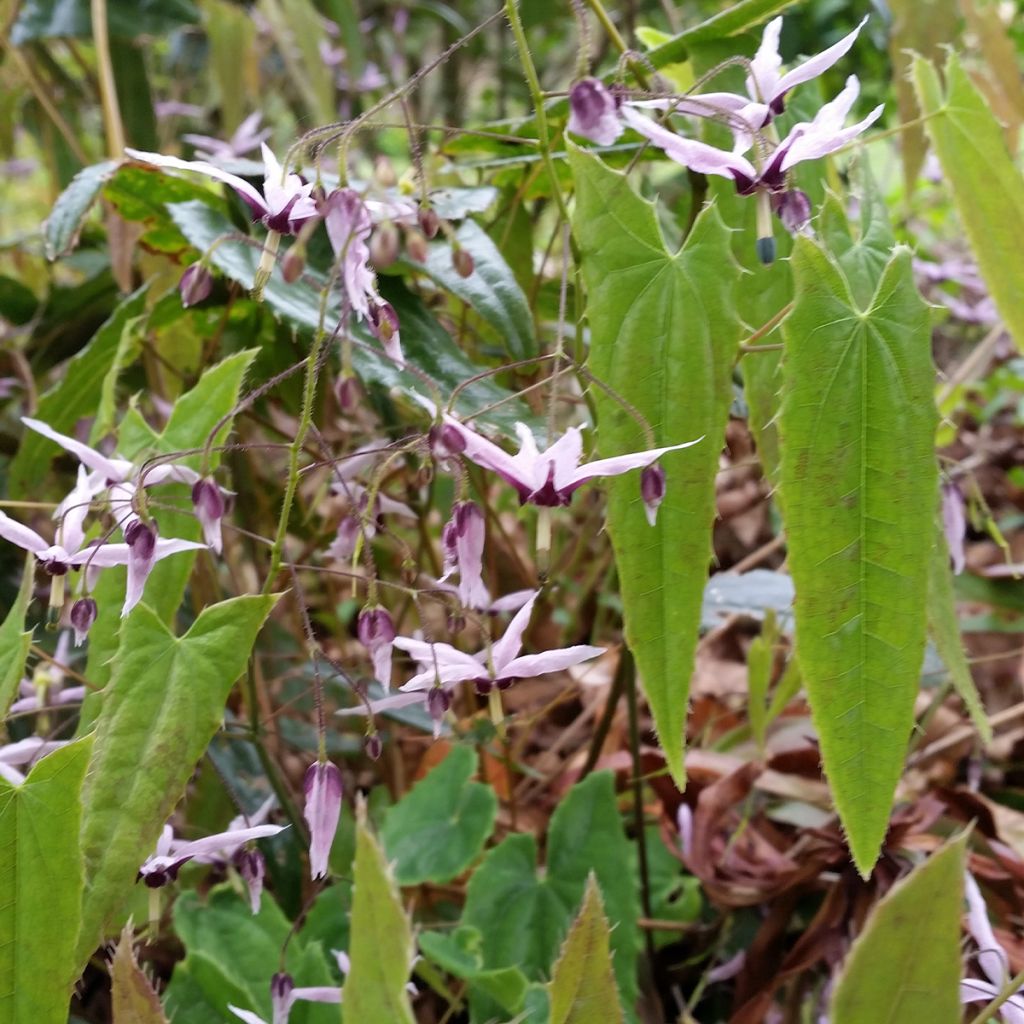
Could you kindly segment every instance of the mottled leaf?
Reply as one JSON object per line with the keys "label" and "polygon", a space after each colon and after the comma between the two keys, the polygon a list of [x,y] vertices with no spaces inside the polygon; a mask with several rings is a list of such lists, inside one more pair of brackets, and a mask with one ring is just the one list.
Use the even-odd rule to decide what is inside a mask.
{"label": "mottled leaf", "polygon": [[701,602],[711,556],[711,529],[715,514],[715,477],[732,395],[732,369],[741,332],[732,299],[741,271],[731,257],[729,232],[713,207],[699,216],[682,248],[673,255],[666,250],[653,207],[631,191],[624,177],[570,143],[569,156],[578,195],[574,222],[588,294],[587,315],[591,331],[590,369],[647,419],[653,434],[649,438],[624,406],[596,386],[592,391],[597,406],[599,446],[602,457],[703,438],[700,443],[662,458],[668,488],[655,527],[648,526],[637,473],[608,480],[608,527],[613,542],[622,589],[627,641],[634,654],[668,764],[677,785],[684,784],[683,745],[689,685],[700,618]]}
{"label": "mottled leaf", "polygon": [[870,301],[861,306],[844,274],[814,242],[801,237],[794,248],[795,307],[783,326],[785,387],[781,419],[783,447],[782,483],[790,564],[795,587],[796,648],[822,750],[824,766],[857,866],[866,875],[872,868],[887,826],[893,793],[902,768],[924,652],[927,576],[937,475],[933,446],[935,417],[928,309],[916,291],[909,249],[899,248],[882,272]]}
{"label": "mottled leaf", "polygon": [[81,170],[59,196],[42,229],[45,255],[51,261],[69,253],[76,245],[83,224],[104,185],[118,167],[114,161],[106,161]]}

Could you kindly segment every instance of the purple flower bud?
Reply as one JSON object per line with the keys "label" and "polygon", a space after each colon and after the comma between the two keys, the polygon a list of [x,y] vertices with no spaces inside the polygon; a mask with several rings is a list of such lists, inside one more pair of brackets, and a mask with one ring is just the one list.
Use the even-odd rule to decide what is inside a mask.
{"label": "purple flower bud", "polygon": [[335,384],[335,396],[342,412],[352,412],[359,403],[361,390],[358,379],[351,375],[343,375]]}
{"label": "purple flower bud", "polygon": [[157,528],[154,520],[151,524],[135,518],[123,531],[129,550],[126,597],[121,616],[126,615],[141,599],[147,579],[155,563]]}
{"label": "purple flower bud", "polygon": [[213,278],[210,272],[199,262],[192,264],[186,269],[179,282],[179,291],[183,307],[188,308],[202,302],[211,294],[213,285]]}
{"label": "purple flower bud", "polygon": [[296,241],[286,252],[281,262],[282,277],[286,283],[291,284],[298,280],[304,272],[306,264],[306,257],[305,246]]}
{"label": "purple flower bud", "polygon": [[430,430],[428,437],[430,445],[436,457],[440,459],[446,459],[460,454],[466,450],[466,442],[462,434],[454,427],[446,423],[439,425],[435,424]]}
{"label": "purple flower bud", "polygon": [[266,870],[266,863],[263,854],[257,849],[240,849],[235,855],[234,860],[240,875],[247,887],[250,901],[251,910],[254,915],[258,913],[260,909],[261,897]]}
{"label": "purple flower bud", "polygon": [[645,506],[645,513],[649,524],[653,527],[656,523],[658,509],[664,498],[666,489],[666,479],[664,471],[658,462],[644,468],[641,474],[640,482],[641,496]]}
{"label": "purple flower bud", "polygon": [[379,759],[382,754],[383,748],[382,741],[378,733],[374,732],[366,736],[364,740],[364,749],[367,755],[370,759],[375,761]]}
{"label": "purple flower bud", "polygon": [[287,1024],[294,999],[293,995],[294,983],[290,975],[284,972],[278,972],[273,975],[271,981],[272,1024]]}
{"label": "purple flower bud", "polygon": [[954,574],[959,574],[964,570],[966,563],[964,544],[967,526],[963,494],[955,483],[943,483],[941,491],[941,503],[943,527],[950,554]]}
{"label": "purple flower bud", "polygon": [[192,489],[192,500],[195,513],[202,527],[205,543],[220,555],[222,548],[221,521],[225,512],[225,503],[220,489],[214,480],[207,478],[197,480]]}
{"label": "purple flower bud", "polygon": [[360,533],[361,526],[359,518],[353,515],[348,515],[343,518],[339,524],[335,539],[325,552],[328,557],[344,561],[350,559],[354,554]]}
{"label": "purple flower bud", "polygon": [[567,130],[601,145],[611,145],[624,131],[618,115],[618,103],[615,97],[602,82],[593,78],[585,78],[574,85],[570,91],[570,116]]}
{"label": "purple flower bud", "polygon": [[390,689],[392,664],[392,646],[396,633],[393,620],[389,612],[381,606],[366,607],[360,612],[357,622],[357,634],[360,641],[369,651],[373,663],[375,676],[384,685],[385,689]]}
{"label": "purple flower bud", "polygon": [[454,526],[454,542],[460,579],[458,591],[460,602],[465,606],[473,608],[485,608],[490,602],[490,597],[482,582],[482,562],[486,529],[486,522],[482,511],[474,501],[458,502],[454,507],[451,522]]}
{"label": "purple flower bud", "polygon": [[397,259],[399,255],[400,241],[397,229],[391,224],[382,224],[371,236],[369,247],[370,261],[376,269],[381,270],[391,266]]}
{"label": "purple flower bud", "polygon": [[436,686],[427,692],[426,703],[427,710],[434,722],[434,733],[435,739],[439,736],[442,719],[451,706],[451,695],[441,686]]}
{"label": "purple flower bud", "polygon": [[452,262],[455,269],[460,276],[464,278],[469,278],[473,274],[475,267],[475,262],[471,254],[465,248],[457,247],[453,250],[452,257]]}
{"label": "purple flower bud", "polygon": [[773,195],[772,200],[773,208],[783,225],[790,234],[798,234],[805,228],[811,218],[811,207],[810,200],[806,193],[800,190],[789,190]]}
{"label": "purple flower bud", "polygon": [[401,366],[405,365],[399,339],[399,332],[400,324],[398,316],[391,304],[383,301],[369,307],[369,321],[371,329],[384,348],[386,353]]}
{"label": "purple flower bud", "polygon": [[74,642],[76,647],[82,644],[95,621],[98,613],[96,601],[90,597],[77,599],[73,604],[70,613],[70,619],[74,632]]}
{"label": "purple flower bud", "polygon": [[406,250],[407,254],[412,261],[423,264],[426,263],[428,256],[428,250],[426,239],[422,233],[410,229],[406,234]]}
{"label": "purple flower bud", "polygon": [[419,226],[424,236],[428,239],[433,239],[438,233],[440,226],[440,220],[437,213],[430,207],[424,206],[419,209],[418,214],[418,220]]}
{"label": "purple flower bud", "polygon": [[305,802],[304,816],[310,831],[310,859],[311,875],[314,880],[326,876],[328,869],[328,858],[340,816],[342,797],[342,779],[339,769],[331,762],[317,762],[310,766],[305,776],[304,785]]}

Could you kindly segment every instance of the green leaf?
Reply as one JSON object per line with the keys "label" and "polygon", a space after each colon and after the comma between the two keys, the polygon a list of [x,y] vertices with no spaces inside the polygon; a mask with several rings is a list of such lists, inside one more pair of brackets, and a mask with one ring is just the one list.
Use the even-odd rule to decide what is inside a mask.
{"label": "green leaf", "polygon": [[456,746],[387,813],[381,835],[389,859],[395,863],[395,878],[402,887],[427,882],[444,883],[461,874],[479,855],[494,826],[497,813],[497,797],[490,785],[469,781],[479,768],[476,751],[468,746]]}
{"label": "green leaf", "polygon": [[[275,971],[286,969],[298,986],[331,985],[334,980],[324,951],[318,942],[308,943],[302,935],[289,938],[291,925],[272,896],[264,891],[258,914],[252,915],[248,900],[228,884],[215,888],[204,901],[194,892],[183,893],[174,904],[174,929],[186,949],[186,961],[176,967],[165,995],[166,1010],[173,1021],[185,1024],[223,1024],[228,1002],[271,1019],[270,981]],[[296,1005],[291,1019],[299,1024],[300,1012],[314,1011],[311,1021],[336,1022],[340,1016],[336,1006]],[[281,950],[287,945],[285,960],[281,965]]]}
{"label": "green leaf", "polygon": [[40,1024],[61,1024],[66,1021],[72,985],[77,978],[75,946],[83,881],[82,856],[79,844],[80,792],[92,745],[92,737],[74,742],[45,757],[36,764],[23,784],[15,787],[0,777],[0,937],[0,1021],[16,1024],[30,1020]]}
{"label": "green leaf", "polygon": [[517,1014],[522,1010],[528,985],[525,975],[516,967],[489,969],[483,968],[482,951],[483,937],[477,928],[461,926],[452,932],[421,932],[418,937],[419,947],[424,956],[454,977],[468,981],[471,989],[480,991],[509,1014]]}
{"label": "green leaf", "polygon": [[536,840],[529,834],[512,834],[488,854],[470,879],[462,922],[483,934],[483,961],[486,968],[519,967],[530,980],[546,979],[575,911],[582,899],[588,875],[593,871],[604,895],[610,918],[618,924],[612,936],[616,977],[622,1001],[631,1019],[637,992],[636,959],[639,951],[637,878],[634,851],[624,833],[616,804],[611,773],[593,773],[571,789],[552,816],[547,843],[547,870],[538,876]]}
{"label": "green leaf", "polygon": [[800,237],[793,252],[796,304],[783,326],[785,387],[781,416],[783,493],[789,558],[795,587],[796,650],[820,741],[825,771],[858,869],[869,874],[887,828],[892,796],[902,768],[924,653],[927,575],[932,543],[937,474],[933,446],[936,419],[928,312],[914,285],[910,251],[899,247],[881,273],[872,299],[862,308],[841,271],[813,241]]}
{"label": "green leaf", "polygon": [[390,1024],[413,1024],[414,1018],[406,988],[414,952],[411,929],[381,847],[370,832],[365,820],[365,806],[360,804],[354,873],[354,894],[351,918],[350,970],[343,989],[342,1016],[343,1024],[365,1024],[370,1021],[386,1021]]}
{"label": "green leaf", "polygon": [[741,270],[731,257],[729,232],[712,207],[698,217],[683,247],[673,255],[666,250],[653,207],[629,189],[624,176],[606,167],[599,159],[569,144],[569,158],[578,192],[574,222],[588,294],[587,315],[591,331],[590,369],[644,416],[654,432],[649,440],[627,410],[597,387],[592,390],[597,405],[599,445],[602,457],[704,438],[691,448],[668,454],[661,460],[668,486],[655,528],[647,524],[637,473],[608,480],[608,524],[621,580],[627,642],[633,651],[671,774],[681,788],[685,781],[683,749],[689,685],[699,625],[702,596],[711,554],[711,530],[715,515],[715,478],[732,395],[732,369],[741,332],[732,298]]}
{"label": "green leaf", "polygon": [[988,743],[992,741],[992,729],[973,680],[961,640],[960,626],[957,615],[953,578],[948,548],[941,522],[937,522],[928,575],[928,632],[950,675],[951,680],[983,742]]}
{"label": "green leaf", "polygon": [[741,1],[672,38],[649,53],[648,60],[656,70],[666,65],[686,59],[688,48],[697,44],[706,44],[738,34],[773,17],[793,4],[797,0],[739,0]]}
{"label": "green leaf", "polygon": [[[115,363],[126,324],[145,312],[145,285],[122,301],[85,347],[69,363],[62,379],[41,397],[34,416],[59,431],[70,434],[80,418],[93,415],[99,404],[104,381]],[[12,498],[37,496],[40,479],[45,477],[48,461],[62,449],[54,442],[26,428],[21,443],[9,469],[8,488]]]}
{"label": "green leaf", "polygon": [[127,320],[124,324],[112,363],[100,386],[100,398],[90,433],[90,443],[95,444],[107,435],[114,428],[117,411],[116,385],[121,372],[133,363],[141,352],[144,338],[143,333],[148,317],[144,315]]}
{"label": "green leaf", "polygon": [[571,928],[554,969],[550,987],[550,1024],[612,1024],[624,1021],[616,990],[609,952],[610,931],[596,879],[592,873],[588,879],[581,909]]}
{"label": "green leaf", "polygon": [[180,798],[196,764],[221,723],[225,701],[235,680],[242,674],[260,628],[278,598],[244,596],[206,608],[183,637],[177,639],[151,608],[140,604],[123,623],[121,641],[96,728],[97,743],[83,797],[82,839],[87,879],[78,954],[83,963],[100,942],[131,889],[139,866],[150,854],[169,815]]}
{"label": "green leaf", "polygon": [[160,1002],[149,980],[137,964],[132,945],[132,927],[125,926],[111,964],[111,990],[112,1024],[167,1024]]}
{"label": "green leaf", "polygon": [[83,223],[104,185],[117,169],[117,162],[105,161],[80,170],[60,195],[42,228],[45,256],[51,261],[68,254],[76,246]]}
{"label": "green leaf", "polygon": [[1016,251],[1024,234],[1024,179],[1007,150],[1001,126],[952,51],[945,64],[946,91],[944,95],[936,67],[919,56],[913,63],[914,84],[927,131],[942,167],[945,180],[951,187],[961,220],[982,275],[1006,325],[1020,349],[1024,350],[1024,295],[1018,262],[1006,256]]}
{"label": "green leaf", "polygon": [[31,599],[35,575],[35,558],[29,554],[26,558],[21,584],[17,595],[0,628],[0,722],[4,719],[18,691],[19,684],[24,676],[26,663],[33,636],[33,630],[25,631],[25,623],[28,605]]}
{"label": "green leaf", "polygon": [[513,272],[493,241],[474,220],[466,220],[457,229],[455,237],[460,247],[474,259],[474,272],[468,277],[462,277],[455,268],[452,261],[454,246],[448,239],[439,239],[429,245],[425,264],[409,261],[411,265],[426,272],[433,280],[474,309],[504,340],[507,351],[513,359],[523,359],[535,355],[538,349],[532,314],[525,296]]}
{"label": "green leaf", "polygon": [[[69,37],[92,38],[92,30],[89,0],[25,0],[19,5],[18,16],[11,30],[11,43],[20,46],[32,40]],[[109,33],[113,36],[132,38],[142,35],[152,36],[164,34],[183,25],[193,24],[198,21],[198,13],[191,0],[107,0]]]}
{"label": "green leaf", "polygon": [[956,1024],[962,1019],[959,1002],[960,958],[960,924],[962,912],[967,831],[941,848],[887,893],[871,912],[844,965],[832,1001],[829,1015],[832,1024],[875,1024],[882,1021],[928,1022],[932,1024]]}
{"label": "green leaf", "polygon": [[[470,361],[422,303],[401,286],[385,279],[382,283],[383,296],[394,305],[400,319],[402,344],[407,360],[432,379],[446,396],[460,383],[479,373],[481,368]],[[318,329],[321,301],[319,276],[309,269],[302,279],[288,286],[276,273],[264,290],[264,301],[273,311],[306,333]],[[464,390],[456,409],[470,413],[502,401],[502,406],[478,418],[480,422],[499,426],[511,435],[516,420],[528,421],[531,415],[522,402],[515,400],[510,392],[488,379],[475,382]],[[218,239],[237,230],[225,217],[199,202],[175,203],[168,208],[173,219],[190,243],[203,252]],[[384,355],[358,346],[353,352],[354,365],[363,379],[390,389],[424,392],[423,381],[398,370]],[[239,242],[223,242],[211,253],[210,263],[245,288],[251,289],[261,250]],[[329,313],[325,325],[329,333],[338,325]],[[369,336],[357,330],[354,335],[366,340]]]}

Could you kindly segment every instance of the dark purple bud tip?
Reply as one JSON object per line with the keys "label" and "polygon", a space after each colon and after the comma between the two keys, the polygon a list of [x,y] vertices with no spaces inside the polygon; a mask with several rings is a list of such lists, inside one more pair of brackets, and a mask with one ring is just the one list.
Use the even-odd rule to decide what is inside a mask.
{"label": "dark purple bud tip", "polygon": [[515,678],[501,678],[496,681],[496,685],[499,691],[503,692],[509,689],[513,685],[516,680]]}
{"label": "dark purple bud tip", "polygon": [[664,471],[660,465],[656,463],[650,466],[645,467],[641,474],[640,486],[642,499],[645,506],[645,512],[651,526],[655,525],[658,509],[664,498],[666,489],[666,479]]}
{"label": "dark purple bud tip", "polygon": [[440,226],[440,219],[438,215],[432,208],[424,206],[419,209],[418,216],[419,227],[423,234],[428,239],[433,239],[438,233]]}
{"label": "dark purple bud tip", "polygon": [[570,91],[570,119],[567,127],[569,131],[602,145],[611,145],[623,131],[618,115],[619,100],[602,82],[593,78],[585,78],[574,85]]}
{"label": "dark purple bud tip", "polygon": [[396,632],[393,620],[387,609],[381,606],[366,607],[360,612],[357,622],[357,634],[360,642],[369,649],[373,649],[390,643],[396,638]]}
{"label": "dark purple bud tip", "polygon": [[273,975],[271,981],[271,996],[273,1000],[282,1000],[287,999],[290,995],[294,987],[294,983],[292,978],[287,972],[278,972]]}
{"label": "dark purple bud tip", "polygon": [[475,692],[481,696],[488,696],[491,692],[494,686],[494,684],[492,680],[488,678],[479,678],[474,681]]}
{"label": "dark purple bud tip", "polygon": [[179,283],[179,290],[183,307],[188,308],[205,300],[211,293],[213,285],[213,278],[209,271],[200,263],[194,263],[186,269]]}
{"label": "dark purple bud tip", "polygon": [[454,249],[452,255],[452,262],[455,269],[460,276],[464,278],[469,278],[473,274],[475,267],[475,263],[471,254],[463,248],[459,247]]}
{"label": "dark purple bud tip", "polygon": [[152,556],[155,549],[157,534],[155,521],[152,526],[140,520],[134,520],[125,531],[125,539],[137,559],[144,560]]}
{"label": "dark purple bud tip", "polygon": [[291,284],[298,280],[304,272],[306,264],[306,256],[305,247],[299,243],[295,243],[288,249],[283,258],[281,266],[283,279],[286,283]]}
{"label": "dark purple bud tip", "polygon": [[776,243],[774,237],[763,237],[756,240],[756,251],[759,261],[764,265],[769,265],[773,263],[776,257]]}
{"label": "dark purple bud tip", "polygon": [[222,518],[225,513],[225,505],[222,493],[216,482],[208,478],[204,478],[197,481],[192,487],[192,502],[198,513],[212,520]]}
{"label": "dark purple bud tip", "polygon": [[427,693],[426,704],[428,712],[433,719],[440,720],[451,706],[451,698],[447,691],[441,686],[436,686]]}
{"label": "dark purple bud tip", "polygon": [[376,761],[381,757],[383,750],[383,743],[378,733],[367,734],[364,740],[364,749],[367,756],[372,760]]}
{"label": "dark purple bud tip", "polygon": [[75,646],[80,646],[97,618],[98,610],[95,600],[86,596],[75,601],[71,608],[70,619],[75,637]]}

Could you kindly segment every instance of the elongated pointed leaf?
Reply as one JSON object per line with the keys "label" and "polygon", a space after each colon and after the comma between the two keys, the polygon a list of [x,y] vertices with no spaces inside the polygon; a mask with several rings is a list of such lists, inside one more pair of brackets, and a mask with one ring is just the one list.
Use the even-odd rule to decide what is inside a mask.
{"label": "elongated pointed leaf", "polygon": [[932,554],[929,564],[928,587],[928,630],[933,642],[949,673],[952,682],[981,738],[987,743],[992,740],[992,729],[975,686],[963,647],[957,615],[952,571],[947,543],[940,523],[938,523]]}
{"label": "elongated pointed leaf", "polygon": [[945,65],[946,88],[944,92],[935,66],[922,58],[913,60],[914,82],[925,125],[955,199],[960,218],[983,277],[1001,315],[1020,349],[1024,350],[1024,293],[1019,260],[1007,256],[1018,252],[1024,232],[1024,177],[1007,150],[1002,128],[952,51]]}
{"label": "elongated pointed leaf", "polygon": [[0,721],[5,718],[23,677],[33,634],[33,630],[25,631],[25,621],[35,576],[35,559],[30,555],[26,557],[21,587],[0,628]]}
{"label": "elongated pointed leaf", "polygon": [[460,874],[478,857],[493,828],[497,812],[497,795],[488,784],[470,781],[478,766],[476,753],[471,747],[457,746],[404,797],[388,811],[382,831],[382,839],[390,860],[395,862],[396,881],[403,886],[419,884],[425,881],[446,882]]}
{"label": "elongated pointed leaf", "polygon": [[350,950],[351,968],[343,989],[342,1016],[343,1024],[364,1024],[369,1021],[387,1021],[396,1024],[413,1024],[414,1019],[406,988],[414,951],[411,928],[380,845],[370,832],[365,820],[365,808],[361,807],[357,831]]}
{"label": "elongated pointed leaf", "polygon": [[578,194],[574,221],[588,294],[587,314],[591,330],[590,369],[644,416],[655,434],[650,440],[625,408],[597,387],[593,391],[598,411],[599,444],[602,457],[704,438],[698,445],[663,457],[668,488],[654,528],[646,521],[638,473],[608,480],[608,522],[621,580],[627,641],[634,653],[669,768],[678,785],[684,785],[684,729],[703,590],[711,554],[711,528],[715,513],[714,484],[732,392],[731,373],[741,333],[732,298],[741,271],[731,258],[729,233],[713,208],[700,214],[680,252],[667,252],[652,205],[637,197],[623,176],[569,143],[570,161]]}
{"label": "elongated pointed leaf", "polygon": [[39,761],[21,786],[12,786],[0,777],[0,1019],[4,1024],[31,1021],[41,1024],[59,1024],[67,1020],[68,1004],[76,973],[75,943],[83,881],[82,857],[79,842],[80,800],[82,784],[92,745],[91,736],[60,749]]}
{"label": "elongated pointed leaf", "polygon": [[183,792],[195,766],[222,721],[225,700],[235,680],[242,674],[258,633],[277,597],[238,597],[205,609],[185,635],[177,639],[152,609],[140,604],[127,619],[96,729],[96,746],[83,796],[82,838],[87,880],[78,952],[82,963],[102,939],[111,920],[127,898],[139,866],[153,850],[160,831]]}
{"label": "elongated pointed leaf", "polygon": [[909,249],[898,249],[882,272],[872,299],[862,309],[841,271],[815,243],[801,237],[794,248],[795,307],[785,324],[785,388],[781,418],[783,447],[782,478],[791,570],[795,586],[796,647],[821,746],[824,765],[857,867],[866,874],[874,864],[887,826],[893,793],[902,768],[925,646],[927,574],[931,550],[937,474],[933,446],[935,418],[928,310],[915,289]]}
{"label": "elongated pointed leaf", "polygon": [[959,1006],[960,954],[960,922],[962,914],[966,833],[946,844],[889,891],[872,912],[849,955],[834,993],[829,1018],[832,1024],[875,1024],[882,1021],[927,1022],[931,1024],[955,1024],[962,1019]]}
{"label": "elongated pointed leaf", "polygon": [[554,969],[550,986],[551,1024],[621,1024],[623,1017],[616,989],[609,948],[609,927],[595,877],[592,873],[588,879],[581,909],[571,928]]}

